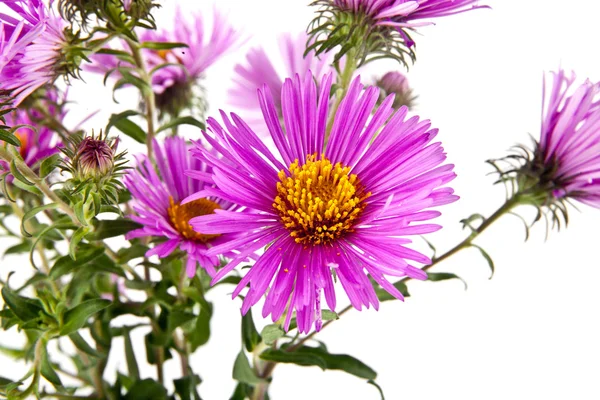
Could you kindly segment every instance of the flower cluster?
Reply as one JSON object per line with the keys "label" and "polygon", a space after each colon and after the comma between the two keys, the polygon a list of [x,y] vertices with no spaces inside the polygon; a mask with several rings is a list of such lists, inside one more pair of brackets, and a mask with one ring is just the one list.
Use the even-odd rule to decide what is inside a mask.
{"label": "flower cluster", "polygon": [[8,0],[3,3],[15,14],[17,18],[0,12],[0,90],[9,91],[14,99],[14,105],[18,106],[25,98],[37,89],[46,84],[51,83],[60,75],[73,74],[76,70],[83,55],[82,51],[76,46],[79,40],[77,36],[72,34],[63,20],[58,16],[54,14],[51,8],[40,0]]}

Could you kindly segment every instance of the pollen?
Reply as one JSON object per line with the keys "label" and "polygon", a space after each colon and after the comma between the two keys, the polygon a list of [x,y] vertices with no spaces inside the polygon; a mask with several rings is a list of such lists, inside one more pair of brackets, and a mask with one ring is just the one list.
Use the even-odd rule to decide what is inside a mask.
{"label": "pollen", "polygon": [[181,235],[187,239],[205,243],[221,235],[218,234],[203,234],[195,231],[189,223],[190,219],[199,216],[213,214],[215,210],[222,208],[216,203],[207,199],[199,199],[182,205],[179,203],[175,203],[172,197],[170,197],[170,206],[168,209],[168,213],[172,225]]}
{"label": "pollen", "polygon": [[299,166],[298,159],[289,166],[289,175],[282,169],[278,175],[280,180],[277,184],[277,195],[274,200],[273,206],[279,215],[282,222],[296,242],[305,245],[319,245],[328,244],[352,232],[367,204],[365,200],[371,195],[365,191],[356,174],[350,174],[350,167],[344,166],[339,162],[334,165],[324,157],[318,160],[315,155],[309,155],[305,163]]}
{"label": "pollen", "polygon": [[25,158],[27,154],[29,142],[28,144],[28,136],[20,130],[17,130],[15,133],[21,144],[20,149],[19,147],[19,152],[22,158]]}

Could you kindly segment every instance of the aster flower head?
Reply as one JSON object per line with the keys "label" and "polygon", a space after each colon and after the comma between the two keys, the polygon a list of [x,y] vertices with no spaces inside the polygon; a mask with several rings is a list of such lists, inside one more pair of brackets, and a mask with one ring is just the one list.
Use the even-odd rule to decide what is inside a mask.
{"label": "aster flower head", "polygon": [[213,234],[238,233],[243,237],[213,247],[207,253],[231,252],[235,253],[228,265],[215,275],[213,283],[219,280],[257,250],[266,248],[233,292],[235,297],[248,285],[242,308],[243,314],[266,294],[263,316],[270,315],[275,322],[287,311],[284,324],[287,330],[295,310],[299,331],[304,332],[321,327],[320,311],[322,295],[331,311],[337,306],[333,280],[339,281],[354,308],[378,307],[378,300],[370,278],[401,300],[403,295],[385,278],[406,276],[425,280],[426,274],[412,263],[431,263],[429,258],[407,246],[411,241],[407,237],[437,231],[441,226],[422,222],[441,215],[431,208],[456,201],[457,197],[447,185],[455,176],[452,165],[444,164],[445,154],[439,142],[431,143],[437,132],[427,120],[421,121],[416,117],[407,118],[406,106],[394,113],[391,95],[375,110],[379,95],[377,87],[363,88],[358,78],[354,80],[337,111],[327,146],[325,140],[332,77],[329,73],[322,80],[318,89],[311,74],[302,79],[298,75],[285,81],[282,90],[283,128],[277,115],[274,99],[266,85],[258,92],[263,114],[277,150],[269,150],[243,120],[233,113],[230,118],[222,112],[224,127],[209,117],[206,139],[224,158],[218,159],[199,145],[193,153],[211,166],[216,187],[206,189],[195,196],[215,195],[244,207],[246,213],[218,210],[212,215],[193,218],[190,223],[197,231]]}
{"label": "aster flower head", "polygon": [[96,136],[93,131],[89,136],[76,133],[69,137],[67,145],[60,150],[67,156],[61,168],[73,176],[66,184],[71,190],[71,195],[83,194],[84,202],[92,192],[99,195],[92,200],[96,203],[96,210],[99,210],[101,204],[118,204],[119,192],[122,188],[121,178],[127,168],[126,151],[117,152],[119,141],[117,137],[111,137],[101,132]]}
{"label": "aster flower head", "polygon": [[[19,139],[20,145],[18,149],[22,158],[29,167],[36,172],[41,161],[46,158],[59,152],[62,144],[56,132],[43,123],[44,117],[37,108],[29,108],[22,106],[4,115],[4,122],[7,127],[14,127],[14,135]],[[66,93],[61,94],[54,88],[47,88],[49,89],[37,92],[44,95],[39,97],[39,107],[43,107],[46,113],[56,119],[61,120],[65,117],[66,113],[63,106],[66,99]],[[9,168],[5,162],[0,161],[0,170],[8,170]]]}
{"label": "aster flower head", "polygon": [[[143,30],[140,34],[140,42],[181,43],[188,47],[182,47],[158,49],[144,49],[143,54],[148,70],[155,70],[152,76],[152,86],[155,96],[156,104],[162,115],[169,115],[176,116],[187,108],[197,109],[202,112],[206,107],[194,92],[200,89],[199,82],[204,76],[205,71],[238,43],[240,36],[230,24],[224,15],[215,10],[211,32],[207,32],[205,21],[201,13],[192,14],[191,19],[184,15],[180,8],[177,8],[172,30]],[[107,73],[114,73],[117,67],[134,67],[120,61],[113,55],[100,54],[92,57],[94,64],[86,68],[94,72]],[[158,69],[165,64],[169,65]]]}
{"label": "aster flower head", "polygon": [[320,44],[317,53],[335,48],[338,44],[343,44],[339,54],[355,49],[357,58],[361,64],[382,56],[392,58],[407,66],[407,57],[414,61],[415,55],[413,47],[414,43],[409,32],[421,26],[434,24],[430,19],[456,14],[476,8],[488,7],[477,5],[478,0],[317,0],[310,4],[318,7],[317,15],[309,27],[313,41]]}
{"label": "aster flower head", "polygon": [[280,55],[285,69],[279,72],[276,66],[278,60],[271,60],[264,49],[260,47],[251,49],[246,56],[246,62],[235,66],[234,86],[229,90],[230,103],[236,108],[246,110],[245,121],[250,123],[259,132],[265,132],[266,128],[261,112],[260,104],[255,92],[266,84],[271,91],[278,115],[282,116],[282,103],[280,95],[285,77],[297,74],[304,76],[311,70],[318,81],[329,68],[327,67],[331,60],[328,54],[323,54],[318,58],[312,51],[304,56],[308,35],[304,32],[297,35],[285,34],[280,37]]}
{"label": "aster flower head", "polygon": [[218,245],[235,237],[231,234],[205,234],[194,231],[189,223],[190,219],[197,216],[211,214],[218,210],[232,210],[236,208],[232,203],[213,196],[207,196],[182,204],[182,200],[194,193],[204,190],[208,185],[203,180],[192,179],[186,175],[186,170],[194,170],[193,176],[206,180],[212,169],[200,160],[192,158],[185,140],[178,137],[166,138],[162,146],[154,142],[154,152],[158,167],[158,172],[146,156],[139,157],[136,168],[128,172],[124,178],[124,184],[131,193],[133,200],[133,210],[137,213],[130,218],[141,224],[142,228],[132,231],[126,236],[127,240],[142,237],[151,237],[162,241],[147,252],[148,257],[156,255],[160,258],[166,257],[177,249],[187,253],[187,263],[186,270],[189,277],[194,277],[198,264],[210,274],[214,275],[219,264],[219,254],[206,254],[210,247]]}
{"label": "aster flower head", "polygon": [[576,78],[574,73],[568,74],[561,69],[548,75],[544,83],[541,132],[539,141],[535,141],[533,150],[518,145],[520,153],[504,158],[512,166],[506,171],[499,170],[502,180],[514,180],[520,203],[531,204],[539,208],[540,215],[549,215],[555,225],[560,228],[559,216],[568,221],[566,203],[572,199],[600,209],[600,82],[593,83],[588,80],[580,84],[575,84]]}
{"label": "aster flower head", "polygon": [[0,71],[0,89],[9,91],[14,100],[15,107],[35,90],[46,84],[52,83],[58,76],[75,74],[83,56],[83,50],[77,45],[81,42],[77,34],[72,33],[61,18],[54,14],[51,8],[53,1],[47,5],[40,0],[7,0],[3,2],[16,17],[0,12]]}
{"label": "aster flower head", "polygon": [[416,97],[413,93],[409,85],[407,77],[401,73],[396,71],[390,71],[382,76],[377,82],[376,85],[381,89],[380,100],[383,101],[388,95],[393,94],[395,95],[393,106],[396,110],[404,105],[410,109],[414,104]]}

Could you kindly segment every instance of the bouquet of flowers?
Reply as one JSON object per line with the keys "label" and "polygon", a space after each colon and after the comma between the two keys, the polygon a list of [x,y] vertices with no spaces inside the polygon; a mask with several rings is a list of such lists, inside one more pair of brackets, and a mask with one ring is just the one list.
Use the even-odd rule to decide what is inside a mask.
{"label": "bouquet of flowers", "polygon": [[[221,303],[241,298],[241,344],[232,365],[233,385],[222,392],[232,400],[267,400],[277,366],[283,363],[342,371],[373,385],[373,398],[385,398],[375,370],[354,356],[329,351],[318,333],[352,310],[378,309],[381,302],[409,297],[409,281],[462,279],[454,272],[439,272],[434,268],[463,249],[475,249],[494,273],[493,251],[476,243],[479,235],[508,213],[521,218],[526,229],[543,220],[548,229],[566,224],[573,202],[600,208],[600,84],[582,80],[561,69],[545,75],[540,135],[487,164],[507,193],[504,203],[491,215],[473,214],[460,221],[467,234],[440,253],[427,236],[443,227],[436,221],[446,206],[459,200],[453,189],[454,165],[448,163],[434,123],[413,113],[416,96],[402,71],[416,62],[416,35],[421,27],[455,14],[487,12],[488,6],[475,0],[315,0],[308,5],[316,12],[305,33],[281,36],[281,58],[287,70],[281,73],[263,48],[254,47],[238,60],[226,110],[206,115],[212,97],[204,85],[206,70],[226,55],[239,52],[249,36],[232,25],[220,10],[198,3],[199,12],[187,15],[178,7],[173,24],[162,27],[155,18],[162,6],[159,0],[2,0],[0,14],[0,232],[14,242],[3,254],[18,254],[28,267],[3,260],[0,272],[2,329],[20,333],[24,346],[0,343],[3,352],[27,363],[27,373],[19,377],[2,368],[0,395],[10,399],[43,398],[72,399],[200,399],[202,379],[190,357],[209,341],[216,308],[210,292],[217,286],[226,287],[230,298],[216,297]],[[124,108],[91,130],[65,123],[72,102],[96,106],[92,98],[70,98],[69,83],[100,75],[115,97],[122,89],[139,92],[139,103]],[[363,68],[376,66],[384,59],[393,61],[396,68],[370,81],[360,76]],[[531,220],[518,214],[525,207],[536,211]],[[114,369],[108,357],[122,359],[124,368]],[[413,242],[427,242],[427,252]]]}

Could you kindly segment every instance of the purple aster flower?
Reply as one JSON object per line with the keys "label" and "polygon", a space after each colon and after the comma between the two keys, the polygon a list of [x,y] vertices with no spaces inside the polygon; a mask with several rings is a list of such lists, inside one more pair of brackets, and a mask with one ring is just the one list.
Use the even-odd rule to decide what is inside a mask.
{"label": "purple aster flower", "polygon": [[[157,70],[152,77],[152,85],[156,98],[157,107],[163,112],[174,115],[179,114],[183,109],[192,105],[194,95],[193,91],[198,81],[204,76],[204,72],[221,57],[238,43],[240,36],[229,23],[224,15],[215,10],[214,14],[212,31],[207,34],[203,17],[200,13],[192,14],[192,20],[183,15],[182,11],[178,7],[176,14],[172,31],[162,31],[144,30],[140,35],[140,41],[185,43],[189,46],[165,50],[143,49],[143,55],[149,70],[164,64],[175,64]],[[131,67],[111,55],[93,55],[94,64],[86,69],[96,72],[106,73],[114,69],[118,66]]]}
{"label": "purple aster flower", "polygon": [[6,0],[2,2],[17,16],[15,17],[0,12],[0,22],[3,26],[0,32],[0,89],[8,90],[14,98],[14,106],[18,105],[30,94],[43,85],[53,82],[62,72],[63,49],[67,42],[63,31],[66,25],[63,20],[54,14],[51,9],[52,1],[48,7],[40,0]]}
{"label": "purple aster flower", "polygon": [[212,196],[197,199],[182,205],[182,200],[192,194],[206,189],[207,185],[201,180],[189,178],[184,172],[190,169],[194,170],[194,177],[208,179],[212,169],[201,161],[191,157],[184,139],[178,137],[166,138],[163,147],[154,142],[154,151],[158,166],[158,175],[149,159],[145,157],[139,157],[137,168],[127,173],[124,179],[124,184],[131,192],[133,199],[133,209],[137,214],[130,218],[144,226],[127,234],[126,238],[149,237],[161,238],[165,240],[147,252],[148,257],[155,255],[161,258],[166,257],[178,248],[188,253],[186,270],[189,277],[193,277],[196,271],[197,264],[204,268],[211,276],[215,274],[215,267],[219,265],[218,253],[206,254],[211,246],[219,245],[236,237],[231,234],[204,234],[194,231],[188,221],[194,217],[213,213],[217,210],[230,210],[235,208],[231,203]]}
{"label": "purple aster flower", "polygon": [[563,70],[551,74],[550,90],[546,93],[546,83],[544,89],[543,119],[539,144],[534,155],[534,163],[539,171],[544,171],[539,182],[549,184],[553,195],[556,199],[573,198],[594,207],[600,208],[600,82],[593,83],[588,80],[578,86],[574,85],[576,75],[567,76]]}
{"label": "purple aster flower", "polygon": [[220,159],[198,144],[192,153],[212,167],[215,187],[206,188],[185,201],[205,196],[218,196],[244,207],[247,213],[216,209],[214,214],[193,218],[190,222],[195,230],[209,234],[244,234],[240,238],[217,245],[208,251],[208,255],[230,252],[237,253],[228,264],[213,277],[215,283],[257,250],[265,249],[232,294],[236,297],[246,285],[250,286],[242,305],[243,314],[264,296],[263,316],[270,315],[275,322],[287,311],[284,324],[287,330],[295,310],[299,331],[308,332],[315,322],[317,331],[321,327],[320,304],[322,295],[331,311],[337,307],[333,281],[339,281],[354,308],[378,308],[378,300],[370,278],[400,300],[402,295],[385,276],[426,279],[427,274],[412,263],[429,264],[431,259],[407,246],[412,241],[407,237],[437,231],[440,225],[423,223],[441,214],[433,208],[459,199],[447,185],[455,176],[452,165],[444,164],[446,157],[440,142],[431,143],[437,133],[428,120],[420,121],[418,117],[407,118],[406,106],[394,113],[391,95],[375,110],[379,95],[377,87],[363,88],[358,78],[354,80],[339,107],[327,144],[325,140],[332,76],[327,74],[318,89],[311,74],[302,81],[298,75],[285,81],[281,93],[284,127],[280,123],[273,98],[266,84],[259,92],[262,111],[277,150],[272,153],[237,115],[221,113],[225,128],[212,118],[207,120],[209,134],[204,135],[213,148],[224,156]]}
{"label": "purple aster flower", "polygon": [[[34,108],[30,109],[23,108],[19,108],[5,115],[6,125],[10,127],[15,127],[20,126],[15,132],[21,143],[19,150],[21,156],[27,165],[37,171],[38,163],[47,157],[59,152],[62,145],[58,136],[54,131],[44,124],[39,122],[44,118],[42,114]],[[60,96],[56,89],[53,88],[46,91],[46,98],[41,101],[41,106],[51,115],[55,116],[58,120],[62,120],[66,114],[59,103],[64,103],[66,99],[66,94]],[[0,161],[0,169],[8,170],[8,165]]]}
{"label": "purple aster flower", "polygon": [[328,65],[331,61],[331,57],[326,53],[317,58],[312,51],[304,58],[308,34],[302,33],[293,38],[291,34],[285,34],[280,39],[281,56],[286,71],[279,73],[271,60],[267,55],[264,49],[259,47],[252,49],[246,54],[246,64],[237,64],[235,68],[234,87],[229,90],[230,103],[235,107],[249,111],[244,119],[259,131],[265,131],[266,127],[262,118],[260,104],[256,94],[257,90],[266,84],[273,94],[273,98],[278,115],[282,116],[280,92],[283,85],[284,77],[296,74],[304,76],[311,70],[319,81],[323,73],[328,72]]}

